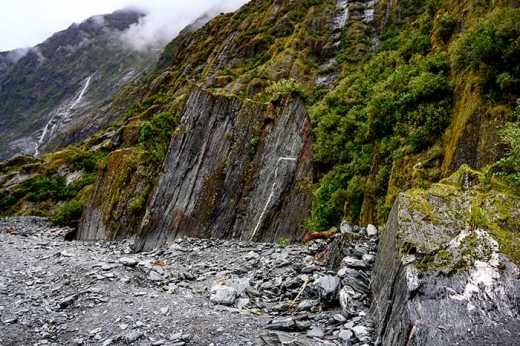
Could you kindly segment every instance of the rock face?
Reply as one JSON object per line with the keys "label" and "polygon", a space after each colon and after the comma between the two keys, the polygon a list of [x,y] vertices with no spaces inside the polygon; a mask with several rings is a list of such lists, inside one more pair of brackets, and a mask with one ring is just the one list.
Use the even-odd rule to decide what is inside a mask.
{"label": "rock face", "polygon": [[497,192],[479,185],[473,186],[481,177],[465,167],[451,178],[433,186],[430,191],[413,191],[399,195],[380,240],[378,254],[372,282],[373,300],[371,313],[377,328],[379,345],[513,345],[520,330],[520,304],[518,300],[520,285],[517,250],[514,246],[519,228],[520,199],[504,192]]}
{"label": "rock face", "polygon": [[143,221],[139,239],[136,243],[136,250],[152,248],[180,236],[227,238],[270,241],[283,237],[295,240],[303,236],[303,222],[307,215],[310,204],[310,191],[307,185],[312,174],[311,161],[312,157],[308,118],[303,105],[299,100],[284,96],[270,106],[242,100],[234,97],[216,96],[196,88],[189,96],[183,113],[180,127],[172,140],[164,165],[164,170]]}
{"label": "rock face", "polygon": [[96,240],[100,239],[111,240],[129,236],[136,231],[142,216],[139,211],[145,202],[150,189],[146,180],[142,179],[143,168],[137,164],[142,153],[132,148],[128,148],[115,151],[108,157],[106,167],[99,172],[93,192],[78,228],[76,238],[83,240]]}

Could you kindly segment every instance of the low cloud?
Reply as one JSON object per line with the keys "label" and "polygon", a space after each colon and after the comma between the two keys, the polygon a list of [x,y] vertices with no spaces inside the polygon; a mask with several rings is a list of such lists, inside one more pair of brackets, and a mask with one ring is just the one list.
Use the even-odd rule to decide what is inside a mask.
{"label": "low cloud", "polygon": [[19,48],[21,49],[16,49],[7,53],[6,58],[10,63],[15,63],[17,62],[25,56],[30,50],[30,48]]}
{"label": "low cloud", "polygon": [[137,9],[147,13],[138,23],[130,27],[122,36],[123,41],[127,43],[133,48],[137,50],[145,50],[160,47],[174,38],[181,30],[201,17],[205,15],[213,16],[223,12],[229,12],[237,9],[249,0],[204,0],[176,1],[167,3],[161,0],[150,0],[143,4],[138,3],[132,4],[129,8]]}

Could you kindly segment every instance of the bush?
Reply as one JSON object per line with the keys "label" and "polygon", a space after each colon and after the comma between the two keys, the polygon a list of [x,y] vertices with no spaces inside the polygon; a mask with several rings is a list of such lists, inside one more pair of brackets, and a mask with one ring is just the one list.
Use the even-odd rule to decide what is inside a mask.
{"label": "bush", "polygon": [[166,155],[173,133],[179,122],[179,114],[175,112],[162,112],[154,115],[150,121],[146,121],[142,124],[139,135],[139,144],[143,146],[148,154],[148,158],[156,165],[161,165]]}
{"label": "bush", "polygon": [[83,201],[72,200],[72,201],[65,202],[62,206],[56,209],[53,214],[51,220],[54,225],[60,226],[77,227],[81,218],[85,204]]}
{"label": "bush", "polygon": [[449,13],[445,13],[438,21],[437,26],[435,30],[436,35],[441,41],[446,42],[450,39],[454,32],[455,28],[455,24],[456,24],[454,19]]}
{"label": "bush", "polygon": [[16,204],[17,200],[14,196],[2,190],[0,192],[0,215],[3,213],[7,212],[12,206]]}
{"label": "bush", "polygon": [[96,171],[98,162],[106,156],[106,154],[102,152],[80,151],[74,154],[71,159],[74,169],[78,170],[82,170],[87,173],[92,173]]}
{"label": "bush", "polygon": [[500,132],[501,141],[508,146],[509,150],[505,157],[495,164],[495,170],[497,170],[499,175],[504,176],[507,181],[515,186],[520,187],[520,98],[517,102],[517,106],[513,113],[513,122],[508,123]]}
{"label": "bush", "polygon": [[[433,29],[431,16],[425,14],[399,34],[393,27],[384,39],[393,41],[376,54],[367,58],[365,62],[343,78],[337,87],[328,93],[321,102],[311,107],[310,114],[313,123],[314,157],[318,169],[319,181],[315,191],[312,208],[312,216],[308,226],[318,231],[330,228],[344,218],[359,223],[364,200],[368,198],[378,219],[382,220],[389,211],[387,196],[391,172],[404,164],[400,160],[406,155],[426,152],[439,141],[450,121],[453,102],[453,86],[450,80],[451,66],[448,53],[431,51],[430,37]],[[407,181],[400,188],[407,188]]]}
{"label": "bush", "polygon": [[57,201],[63,198],[66,186],[64,178],[59,176],[45,176],[32,179],[23,183],[22,186],[15,191],[15,197],[21,197],[25,196],[30,202],[39,202],[48,200]]}
{"label": "bush", "polygon": [[493,12],[474,27],[461,35],[452,49],[452,63],[455,69],[462,70],[469,68],[480,73],[484,91],[494,95],[508,96],[502,94],[505,89],[512,93],[519,92],[519,82],[511,77],[520,75],[520,40],[520,9],[504,8]]}
{"label": "bush", "polygon": [[293,79],[283,79],[273,83],[265,89],[264,93],[268,101],[273,101],[277,99],[281,96],[286,96],[290,95],[294,96],[298,96],[305,99],[305,89],[301,83]]}

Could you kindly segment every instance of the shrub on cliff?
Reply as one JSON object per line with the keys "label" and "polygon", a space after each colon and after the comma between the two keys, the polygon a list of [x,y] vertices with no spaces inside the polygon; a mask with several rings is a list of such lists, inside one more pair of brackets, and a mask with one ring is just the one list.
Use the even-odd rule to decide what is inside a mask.
{"label": "shrub on cliff", "polygon": [[[379,215],[383,220],[388,209],[384,204],[393,202],[385,200],[390,173],[395,165],[403,156],[417,154],[429,149],[440,138],[450,121],[453,92],[453,87],[448,77],[449,61],[445,53],[430,52],[424,55],[416,54],[408,61],[401,56],[401,50],[381,52],[365,62],[359,70],[345,78],[337,88],[327,95],[321,103],[312,108],[311,115],[314,125],[315,144],[314,148],[315,160],[323,175],[315,193],[312,215],[311,226],[316,229],[326,229],[345,217],[357,222],[361,215],[364,196],[374,197]],[[402,37],[401,40],[415,39]],[[373,174],[376,179],[368,179]]]}
{"label": "shrub on cliff", "polygon": [[149,159],[159,165],[160,165],[166,156],[171,137],[180,119],[178,113],[172,112],[161,112],[156,114],[148,121],[143,122],[139,135],[139,144],[145,148]]}
{"label": "shrub on cliff", "polygon": [[513,122],[508,123],[500,132],[502,142],[508,146],[509,150],[505,157],[495,165],[495,169],[498,170],[500,175],[504,176],[506,180],[517,187],[520,187],[520,98],[517,102],[517,106],[513,114]]}
{"label": "shrub on cliff", "polygon": [[497,10],[481,21],[473,28],[463,33],[455,43],[452,49],[452,63],[455,69],[460,71],[468,68],[479,72],[485,92],[489,92],[494,98],[501,98],[508,96],[507,92],[514,93],[520,92],[520,66],[518,62],[520,58],[520,9],[506,8]]}
{"label": "shrub on cliff", "polygon": [[51,220],[54,225],[61,226],[77,227],[82,215],[85,204],[83,201],[72,200],[65,203],[54,211]]}

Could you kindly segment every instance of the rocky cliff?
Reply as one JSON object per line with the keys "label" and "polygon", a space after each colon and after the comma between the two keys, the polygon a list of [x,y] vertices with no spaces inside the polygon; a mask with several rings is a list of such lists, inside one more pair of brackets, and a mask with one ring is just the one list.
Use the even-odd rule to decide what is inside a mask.
{"label": "rocky cliff", "polygon": [[[152,248],[177,237],[189,236],[273,241],[282,238],[299,241],[304,235],[303,221],[307,218],[311,196],[310,186],[312,179],[312,152],[308,118],[302,103],[295,97],[281,97],[269,104],[262,104],[233,97],[219,96],[197,88],[190,93],[183,110],[180,123],[175,132],[163,165],[163,171],[144,216],[136,245],[137,249]],[[113,199],[105,196],[119,196],[118,184],[128,184],[137,188],[135,173],[126,174],[127,169],[122,163],[130,160],[115,159],[125,153],[116,156],[112,155],[105,170],[98,180],[91,200],[78,232],[78,239],[110,239],[117,236],[115,223],[106,224],[108,214],[114,209],[111,205]]]}
{"label": "rocky cliff", "polygon": [[520,293],[518,233],[520,229],[520,199],[500,186],[491,187],[478,182],[484,177],[465,166],[453,176],[425,191],[412,191],[400,195],[393,208],[380,241],[372,282],[373,299],[371,312],[377,329],[379,345],[513,345],[517,343],[516,336],[520,330],[520,305],[518,299]]}

